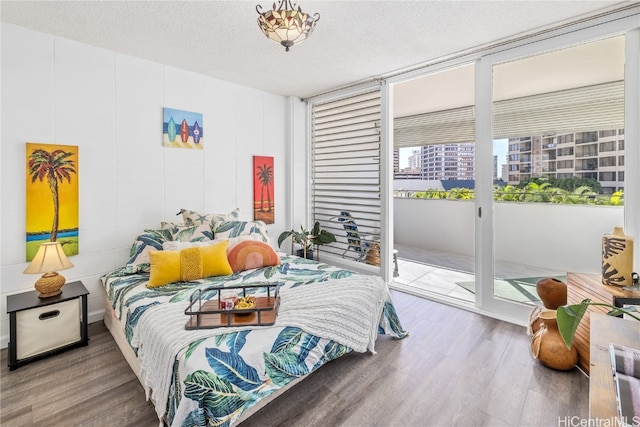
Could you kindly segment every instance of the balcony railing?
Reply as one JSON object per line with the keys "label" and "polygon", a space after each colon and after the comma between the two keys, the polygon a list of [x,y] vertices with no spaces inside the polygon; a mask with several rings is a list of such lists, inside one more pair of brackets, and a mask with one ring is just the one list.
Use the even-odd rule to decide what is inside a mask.
{"label": "balcony railing", "polygon": [[[495,202],[493,206],[495,224],[493,239],[496,260],[563,271],[599,272],[602,230],[610,230],[624,222],[624,208],[619,206],[564,205],[538,203]],[[399,243],[428,251],[474,256],[475,238],[474,223],[476,215],[475,201],[401,198],[394,198],[394,240]]]}

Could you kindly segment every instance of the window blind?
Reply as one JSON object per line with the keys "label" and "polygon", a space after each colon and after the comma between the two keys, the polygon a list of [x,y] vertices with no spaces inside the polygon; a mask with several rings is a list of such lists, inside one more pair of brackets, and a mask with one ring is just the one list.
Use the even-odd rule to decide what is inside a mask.
{"label": "window blind", "polygon": [[339,218],[342,211],[349,212],[358,226],[358,230],[364,238],[372,238],[380,233],[380,214],[381,210],[380,191],[380,147],[381,143],[380,130],[380,91],[376,90],[323,103],[312,105],[312,168],[311,205],[313,220],[320,222],[321,226],[336,235],[338,242],[322,247],[321,251],[356,259],[360,257],[356,250],[349,247],[343,225]]}
{"label": "window blind", "polygon": [[394,118],[394,147],[411,147],[429,145],[473,142],[475,138],[475,126],[474,107],[470,106],[460,108],[433,112],[398,118]]}
{"label": "window blind", "polygon": [[624,128],[624,81],[618,81],[595,85],[501,101],[494,102],[494,138],[504,138],[536,135],[570,133],[598,129],[615,129]]}
{"label": "window blind", "polygon": [[[494,102],[493,139],[549,134],[578,132],[593,129],[615,129],[624,128],[624,81],[617,81],[588,86]],[[394,119],[394,144],[396,148],[450,143],[471,142],[475,140],[475,120],[473,106],[434,112]]]}

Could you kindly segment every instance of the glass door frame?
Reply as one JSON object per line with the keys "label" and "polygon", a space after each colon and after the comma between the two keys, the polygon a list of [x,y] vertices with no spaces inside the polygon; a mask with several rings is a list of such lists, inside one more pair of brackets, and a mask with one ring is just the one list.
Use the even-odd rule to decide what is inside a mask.
{"label": "glass door frame", "polygon": [[[616,35],[625,34],[625,137],[630,143],[626,145],[625,192],[625,229],[632,235],[640,238],[640,178],[640,125],[636,119],[639,115],[640,83],[638,83],[638,71],[640,67],[640,18],[636,14],[576,31],[551,37],[546,39],[483,56],[476,61],[475,90],[476,126],[475,130],[476,150],[475,262],[476,282],[475,304],[480,311],[497,318],[520,324],[526,324],[532,306],[496,298],[493,291],[494,275],[494,219],[492,185],[493,155],[493,116],[492,112],[493,100],[492,71],[494,65],[504,62],[564,48]],[[639,265],[640,254],[636,254],[635,264]]]}

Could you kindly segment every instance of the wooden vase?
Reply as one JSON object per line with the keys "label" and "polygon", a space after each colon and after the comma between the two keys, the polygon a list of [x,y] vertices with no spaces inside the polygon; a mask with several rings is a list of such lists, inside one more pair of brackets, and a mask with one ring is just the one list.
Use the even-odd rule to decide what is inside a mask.
{"label": "wooden vase", "polygon": [[560,334],[558,329],[555,310],[543,310],[538,316],[542,320],[543,324],[533,336],[530,349],[533,357],[538,360],[544,365],[550,368],[558,370],[570,370],[577,364],[578,356],[576,348],[572,345],[571,348],[567,348]]}
{"label": "wooden vase", "polygon": [[563,281],[553,278],[544,278],[536,283],[536,291],[546,309],[555,310],[560,306],[567,304],[567,285]]}
{"label": "wooden vase", "polygon": [[541,306],[536,305],[532,310],[529,316],[529,322],[527,326],[527,335],[532,336],[536,334],[538,330],[542,327],[543,323],[539,316],[542,310]]}
{"label": "wooden vase", "polygon": [[634,243],[633,238],[624,234],[622,227],[614,227],[613,233],[604,235],[602,241],[602,282],[604,285],[623,286],[633,286],[633,281],[631,276],[633,272],[633,249]]}

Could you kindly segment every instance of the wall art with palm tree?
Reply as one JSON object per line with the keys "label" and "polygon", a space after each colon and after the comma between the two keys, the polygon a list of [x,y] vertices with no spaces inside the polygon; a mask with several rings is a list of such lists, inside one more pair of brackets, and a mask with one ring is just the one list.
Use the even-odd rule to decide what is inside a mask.
{"label": "wall art with palm tree", "polygon": [[75,255],[79,253],[79,238],[78,229],[79,225],[78,176],[78,146],[34,143],[26,143],[26,262],[32,261],[41,243],[59,241],[66,255]]}
{"label": "wall art with palm tree", "polygon": [[168,147],[181,148],[202,149],[204,140],[203,117],[201,113],[192,112],[167,108],[163,108],[163,146]]}
{"label": "wall art with palm tree", "polygon": [[273,224],[275,220],[274,171],[274,158],[265,156],[253,156],[253,163],[254,200],[254,220],[260,220],[268,224]]}

